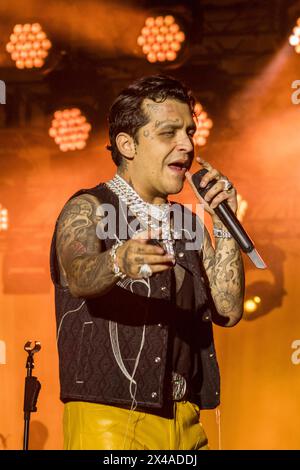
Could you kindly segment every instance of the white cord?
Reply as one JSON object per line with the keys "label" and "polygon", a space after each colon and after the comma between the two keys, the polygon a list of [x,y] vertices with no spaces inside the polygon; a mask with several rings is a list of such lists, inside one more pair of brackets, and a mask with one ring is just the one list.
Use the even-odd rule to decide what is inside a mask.
{"label": "white cord", "polygon": [[85,299],[77,309],[67,311],[62,317],[57,331],[57,342],[58,344],[60,333],[61,327],[65,317],[69,314],[72,313],[76,312],[81,309],[84,303],[85,303]]}
{"label": "white cord", "polygon": [[[118,324],[115,322],[109,321],[109,331],[112,350],[116,361],[120,369],[124,375],[129,381],[129,392],[132,399],[130,410],[128,417],[123,443],[123,449],[125,449],[126,438],[127,438],[132,411],[136,410],[137,404],[136,398],[137,388],[137,383],[134,379],[135,374],[139,364],[142,351],[145,343],[146,330],[146,326],[144,323],[143,328],[142,337],[139,350],[135,362],[132,375],[127,370],[122,358],[119,342],[118,333]],[[147,295],[148,299],[151,294],[151,290],[150,279],[131,279],[125,278],[124,280],[120,280],[116,283],[121,287],[126,289],[128,286],[133,294],[133,285],[137,282],[146,285],[148,290]],[[114,191],[114,186],[106,183],[109,188],[122,200],[128,205],[128,198],[123,198],[119,191]],[[127,225],[134,235],[135,233],[128,222],[127,214],[125,214],[122,203],[118,205],[120,206],[124,217],[127,221]],[[142,221],[138,217],[140,224],[145,226]],[[119,240],[116,234],[114,234],[116,240]],[[134,212],[135,205],[134,208],[128,207]],[[138,208],[139,203],[135,204]]]}
{"label": "white cord", "polygon": [[216,421],[218,429],[218,450],[222,450],[221,441],[221,412],[219,407],[217,407],[216,410]]}

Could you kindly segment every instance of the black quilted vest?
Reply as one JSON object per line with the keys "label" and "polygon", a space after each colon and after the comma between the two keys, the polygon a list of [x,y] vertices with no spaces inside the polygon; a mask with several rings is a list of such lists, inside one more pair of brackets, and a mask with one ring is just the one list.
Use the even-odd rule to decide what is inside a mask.
{"label": "black quilted vest", "polygon": [[[140,282],[115,286],[106,294],[93,299],[76,298],[71,295],[68,288],[61,285],[59,281],[59,269],[56,251],[56,234],[58,217],[52,239],[50,261],[52,280],[55,286],[55,299],[61,392],[60,397],[63,402],[78,400],[130,407],[132,400],[129,389],[130,382],[117,363],[113,351],[110,334],[111,328],[117,329],[119,346],[124,367],[132,375],[136,357],[140,349],[144,325],[145,325],[145,339],[140,358],[134,377],[137,386],[136,397],[138,408],[153,410],[162,408],[167,400],[170,386],[170,371],[167,367],[170,347],[169,340],[169,327],[172,316],[171,287],[171,277],[169,269],[149,278],[150,288]],[[175,245],[176,261],[193,275],[196,306],[191,330],[194,340],[197,372],[193,376],[191,384],[191,400],[204,409],[214,408],[219,405],[220,393],[219,371],[214,347],[211,314],[213,306],[206,282],[202,264],[198,251],[186,250],[186,239],[177,239]],[[118,212],[119,207],[118,198],[102,183],[93,188],[78,191],[72,197],[87,193],[96,196],[101,203],[112,203]],[[113,245],[114,240],[106,239],[105,243],[107,250]]]}

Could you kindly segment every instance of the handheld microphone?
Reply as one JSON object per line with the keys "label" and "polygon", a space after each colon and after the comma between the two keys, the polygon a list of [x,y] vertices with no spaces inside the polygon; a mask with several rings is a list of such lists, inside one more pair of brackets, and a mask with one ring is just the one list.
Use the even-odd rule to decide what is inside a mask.
{"label": "handheld microphone", "polygon": [[[234,213],[226,201],[223,201],[213,210],[226,227],[232,236],[237,242],[242,250],[242,251],[246,253],[257,268],[264,269],[267,267],[259,254],[255,248],[253,242],[242,226]],[[209,171],[206,169],[202,169],[192,175],[191,177],[193,186],[203,199],[209,190],[217,181],[215,178],[211,181],[203,188],[200,187],[201,178]]]}

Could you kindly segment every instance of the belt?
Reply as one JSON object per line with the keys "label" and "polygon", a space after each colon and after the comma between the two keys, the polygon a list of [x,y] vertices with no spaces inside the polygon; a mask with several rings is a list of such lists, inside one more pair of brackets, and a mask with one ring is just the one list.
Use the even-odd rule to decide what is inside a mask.
{"label": "belt", "polygon": [[174,401],[178,401],[182,400],[187,397],[188,391],[187,382],[185,378],[180,374],[176,372],[172,372],[172,398]]}

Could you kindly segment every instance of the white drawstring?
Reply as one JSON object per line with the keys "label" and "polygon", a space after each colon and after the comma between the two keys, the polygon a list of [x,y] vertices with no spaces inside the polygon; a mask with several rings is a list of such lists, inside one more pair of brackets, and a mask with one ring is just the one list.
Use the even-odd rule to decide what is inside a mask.
{"label": "white drawstring", "polygon": [[219,407],[217,407],[215,413],[216,411],[216,421],[218,429],[218,450],[222,450],[221,441],[221,412]]}
{"label": "white drawstring", "polygon": [[81,309],[84,303],[85,303],[85,299],[77,309],[67,311],[62,317],[57,331],[57,342],[58,344],[60,333],[61,327],[65,317],[69,314],[72,313],[76,312]]}

